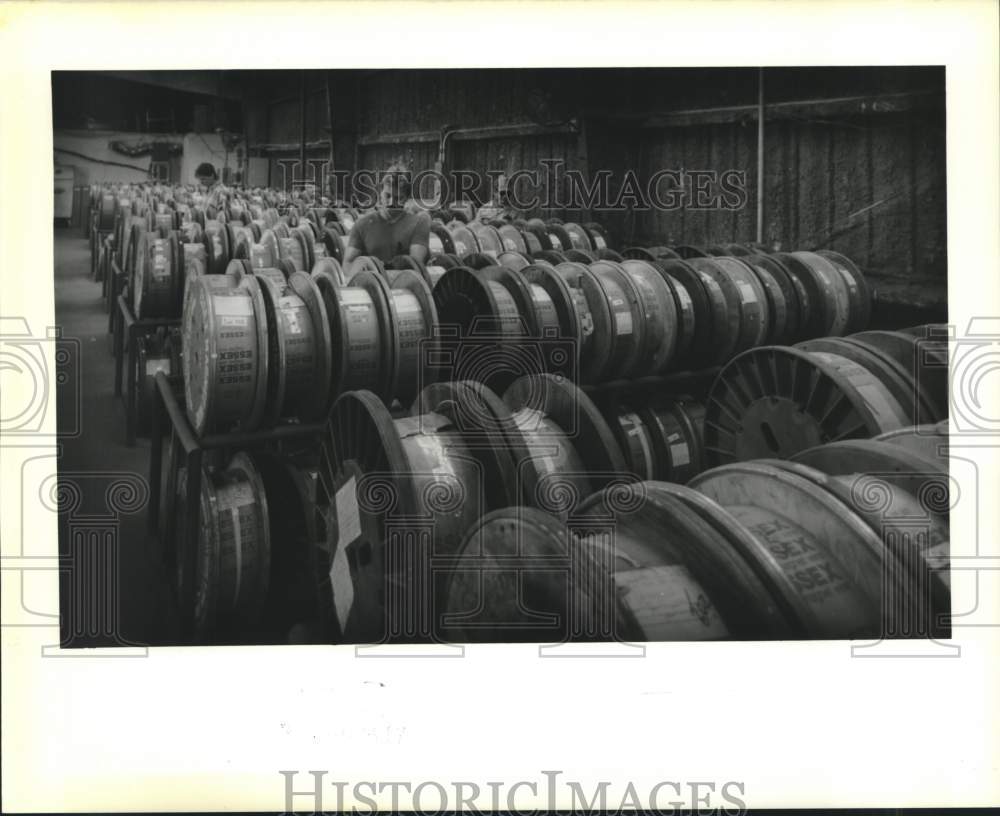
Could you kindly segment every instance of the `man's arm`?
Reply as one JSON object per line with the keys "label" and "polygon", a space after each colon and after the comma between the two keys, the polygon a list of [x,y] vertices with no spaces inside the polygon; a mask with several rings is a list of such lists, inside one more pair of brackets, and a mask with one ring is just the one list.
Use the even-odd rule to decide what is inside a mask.
{"label": "man's arm", "polygon": [[411,239],[411,243],[409,249],[409,255],[422,264],[426,262],[429,254],[429,236],[431,219],[427,212],[421,212],[418,221]]}
{"label": "man's arm", "polygon": [[344,254],[343,267],[345,273],[348,273],[353,262],[356,258],[367,253],[365,247],[364,237],[362,233],[362,221],[356,221],[349,234],[348,238],[347,247]]}

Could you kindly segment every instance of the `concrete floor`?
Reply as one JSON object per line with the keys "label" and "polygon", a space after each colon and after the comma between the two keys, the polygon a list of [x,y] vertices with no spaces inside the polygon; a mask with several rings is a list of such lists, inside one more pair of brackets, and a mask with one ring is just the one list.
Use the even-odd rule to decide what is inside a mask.
{"label": "concrete floor", "polygon": [[63,643],[67,647],[125,644],[161,645],[178,642],[178,618],[167,574],[162,566],[158,543],[146,532],[150,443],[141,437],[132,449],[125,445],[125,411],[123,402],[113,396],[114,364],[101,284],[90,279],[90,246],[79,228],[55,228],[55,317],[70,350],[78,343],[79,353],[69,367],[67,383],[57,388],[58,425],[62,431],[78,421],[79,435],[64,437],[58,464],[61,484],[74,483],[82,496],[79,506],[60,517],[60,550],[67,568],[60,588]]}

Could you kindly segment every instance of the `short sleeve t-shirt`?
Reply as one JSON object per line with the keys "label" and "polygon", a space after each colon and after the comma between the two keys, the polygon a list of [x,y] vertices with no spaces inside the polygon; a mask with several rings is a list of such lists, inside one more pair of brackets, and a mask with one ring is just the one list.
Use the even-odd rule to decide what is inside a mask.
{"label": "short sleeve t-shirt", "polygon": [[357,248],[362,254],[378,258],[384,262],[389,262],[395,256],[409,254],[411,244],[428,247],[431,218],[427,212],[421,211],[413,213],[404,211],[398,215],[388,219],[375,210],[360,217],[349,234],[348,246]]}

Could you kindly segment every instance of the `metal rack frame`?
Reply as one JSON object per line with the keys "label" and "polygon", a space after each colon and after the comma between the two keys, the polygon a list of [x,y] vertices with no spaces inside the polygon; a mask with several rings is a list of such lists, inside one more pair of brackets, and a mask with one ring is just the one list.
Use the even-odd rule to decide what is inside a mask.
{"label": "metal rack frame", "polygon": [[[184,585],[178,588],[178,602],[182,628],[186,634],[191,631],[194,596],[194,573],[199,533],[199,512],[187,512],[178,547],[173,525],[175,518],[175,488],[178,468],[183,464],[187,470],[185,501],[186,508],[199,508],[205,457],[209,452],[234,448],[244,450],[262,448],[287,442],[305,440],[325,432],[327,423],[284,425],[261,431],[199,436],[193,430],[169,380],[163,372],[156,372],[152,407],[149,485],[150,489],[146,527],[152,536],[160,539],[163,562],[172,566],[179,552],[183,562]],[[168,427],[170,434],[170,453],[161,529],[161,495],[163,484],[163,443]]]}
{"label": "metal rack frame", "polygon": [[162,327],[167,328],[181,325],[180,318],[167,318],[137,319],[123,295],[119,295],[117,301],[117,318],[114,322],[114,340],[115,374],[114,397],[122,397],[122,365],[124,360],[127,367],[125,406],[126,410],[126,444],[130,447],[135,446],[137,418],[137,377],[138,343],[140,338],[148,337]]}

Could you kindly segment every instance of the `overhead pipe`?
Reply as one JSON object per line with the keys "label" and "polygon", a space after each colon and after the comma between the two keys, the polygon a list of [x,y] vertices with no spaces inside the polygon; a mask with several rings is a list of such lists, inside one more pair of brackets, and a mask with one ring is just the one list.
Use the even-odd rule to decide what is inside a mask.
{"label": "overhead pipe", "polygon": [[758,96],[757,117],[758,121],[757,144],[757,185],[756,240],[758,244],[763,244],[764,218],[764,68],[760,67],[758,77]]}

